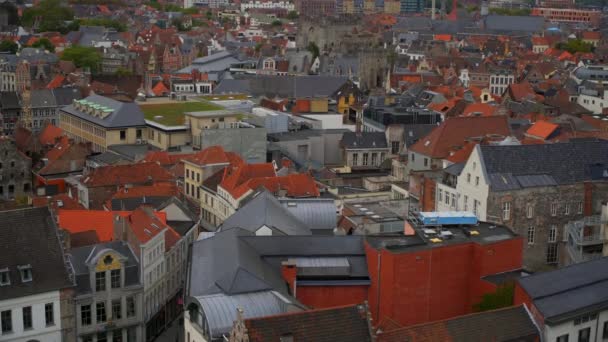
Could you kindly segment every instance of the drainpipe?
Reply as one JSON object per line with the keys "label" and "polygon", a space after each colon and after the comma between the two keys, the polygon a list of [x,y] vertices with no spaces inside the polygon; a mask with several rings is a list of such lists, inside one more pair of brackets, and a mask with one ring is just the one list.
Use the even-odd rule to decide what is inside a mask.
{"label": "drainpipe", "polygon": [[379,323],[380,319],[379,317],[380,305],[380,291],[381,279],[380,275],[381,265],[381,257],[382,249],[380,249],[378,254],[377,261],[377,268],[378,266],[377,273],[377,291],[376,298],[377,296],[376,318]]}

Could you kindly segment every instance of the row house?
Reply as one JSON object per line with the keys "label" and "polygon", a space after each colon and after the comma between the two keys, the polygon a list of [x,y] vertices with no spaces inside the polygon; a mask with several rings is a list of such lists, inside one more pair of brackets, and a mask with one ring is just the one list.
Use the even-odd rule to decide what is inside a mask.
{"label": "row house", "polygon": [[0,199],[9,200],[25,197],[32,194],[32,180],[31,176],[32,160],[18,150],[14,142],[5,137],[0,137]]}
{"label": "row house", "polygon": [[55,221],[50,211],[47,207],[12,210],[0,212],[0,275],[0,340],[8,341],[77,342],[74,338],[74,310],[70,303],[75,284],[71,266],[64,253]]}
{"label": "row house", "polygon": [[459,172],[455,172],[452,181],[437,186],[437,210],[463,210],[475,213],[481,220],[495,222],[511,227],[516,232],[524,237],[524,264],[527,269],[536,270],[563,264],[565,258],[562,241],[567,240],[566,225],[571,221],[577,221],[585,217],[599,214],[601,210],[601,200],[605,198],[608,187],[606,180],[608,160],[606,160],[608,145],[604,140],[534,145],[502,144],[494,145],[476,145],[466,163],[461,164]]}
{"label": "row house", "polygon": [[340,144],[343,150],[343,158],[345,165],[353,170],[365,170],[367,171],[380,170],[387,167],[383,165],[386,159],[392,156],[391,151],[388,146],[385,133],[381,132],[363,132],[361,133],[349,132],[344,133]]}

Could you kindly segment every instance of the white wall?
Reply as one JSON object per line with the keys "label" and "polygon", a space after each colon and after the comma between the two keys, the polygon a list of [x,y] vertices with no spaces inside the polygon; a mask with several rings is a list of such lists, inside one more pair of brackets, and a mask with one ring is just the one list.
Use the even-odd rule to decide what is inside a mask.
{"label": "white wall", "polygon": [[[466,210],[472,212],[474,207],[473,201],[476,200],[479,202],[477,209],[477,216],[480,221],[487,221],[487,206],[489,190],[489,185],[483,170],[483,166],[480,157],[480,148],[478,144],[471,154],[462,171],[462,172],[457,181],[456,193],[460,195],[459,206],[460,210],[465,210],[464,199],[466,195],[468,203],[466,206]],[[479,177],[479,184],[476,186],[476,178]],[[471,174],[470,181],[469,183],[467,174]]]}
{"label": "white wall", "polygon": [[587,328],[591,328],[590,333],[590,341],[594,341],[598,342],[603,341],[607,341],[602,337],[603,327],[605,322],[608,322],[608,311],[604,311],[597,315],[596,319],[587,322],[574,325],[574,320],[555,326],[545,326],[544,337],[546,341],[556,341],[557,337],[567,334],[569,335],[568,341],[578,341],[579,330]]}
{"label": "white wall", "polygon": [[195,328],[195,323],[190,322],[190,316],[188,311],[187,309],[184,313],[184,329],[185,341],[188,342],[207,342],[207,341],[203,335]]}
{"label": "white wall", "polygon": [[[435,199],[436,204],[435,209],[437,211],[456,211],[460,210],[462,204],[461,202],[460,195],[455,188],[449,186],[444,184],[438,183],[435,193],[436,198]],[[449,203],[446,203],[446,195],[449,199]],[[454,195],[455,201],[452,201],[452,195]],[[472,210],[470,207],[467,209]],[[439,196],[441,192],[441,197]]]}
{"label": "white wall", "polygon": [[[32,339],[44,342],[61,342],[61,326],[60,303],[60,295],[59,291],[46,292],[46,293],[6,300],[0,302],[0,312],[7,310],[12,310],[12,325],[13,333],[6,335],[0,335],[0,341],[25,342]],[[24,331],[23,326],[23,319],[22,308],[32,306],[32,320],[33,326],[31,330]],[[47,326],[45,318],[45,304],[53,302],[54,318],[54,325]],[[36,281],[34,272],[34,281]]]}
{"label": "white wall", "polygon": [[608,100],[603,100],[602,98],[583,94],[580,94],[577,99],[577,103],[586,109],[593,112],[595,114],[601,114],[603,109],[604,108],[608,107]]}

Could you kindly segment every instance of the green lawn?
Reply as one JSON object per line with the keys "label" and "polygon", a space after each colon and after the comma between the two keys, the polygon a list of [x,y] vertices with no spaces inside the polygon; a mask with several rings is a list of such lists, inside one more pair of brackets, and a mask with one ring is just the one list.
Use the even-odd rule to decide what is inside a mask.
{"label": "green lawn", "polygon": [[207,102],[180,102],[178,103],[146,104],[139,105],[144,114],[145,119],[159,123],[166,126],[184,125],[184,113],[187,112],[208,111],[213,110],[220,110],[224,108]]}
{"label": "green lawn", "polygon": [[243,100],[247,99],[247,95],[245,94],[213,94],[209,95],[199,96],[198,99],[210,101],[227,100]]}

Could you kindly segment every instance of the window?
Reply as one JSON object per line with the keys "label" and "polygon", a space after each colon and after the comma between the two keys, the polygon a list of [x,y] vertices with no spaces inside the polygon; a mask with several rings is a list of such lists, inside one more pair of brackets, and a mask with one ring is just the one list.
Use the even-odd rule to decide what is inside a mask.
{"label": "window", "polygon": [[352,158],[352,164],[353,166],[357,166],[358,164],[358,155],[357,153],[353,153]]}
{"label": "window", "polygon": [[190,170],[188,169],[186,169],[186,178],[187,180],[190,176]]}
{"label": "window", "polygon": [[53,303],[49,303],[45,304],[45,321],[47,326],[52,325],[54,325],[54,307]]}
{"label": "window", "polygon": [[86,325],[90,325],[92,322],[92,318],[91,305],[82,305],[81,308],[81,325],[86,326]]}
{"label": "window", "polygon": [[608,339],[608,321],[606,321],[605,323],[604,321],[603,327],[603,331],[602,338],[604,339]]}
{"label": "window", "polygon": [[467,175],[467,183],[470,183],[471,181],[471,175],[469,172]]}
{"label": "window", "polygon": [[96,305],[96,314],[97,322],[104,322],[106,321],[106,317],[105,302],[97,302]]}
{"label": "window", "polygon": [[475,181],[475,185],[478,186],[479,184],[479,176],[476,176]]}
{"label": "window", "polygon": [[122,311],[121,300],[119,299],[117,300],[113,300],[112,303],[112,319],[121,319],[122,317]]}
{"label": "window", "polygon": [[569,203],[565,203],[564,206],[564,215],[569,215],[570,213],[570,207]]}
{"label": "window", "polygon": [[32,320],[32,308],[31,306],[27,306],[22,309],[23,321],[23,328],[24,330],[31,329],[33,325]]}
{"label": "window", "polygon": [[556,202],[552,202],[551,205],[551,216],[556,216],[557,214],[558,207],[558,203]]}
{"label": "window", "polygon": [[5,269],[0,270],[0,286],[10,285],[10,280],[9,271],[6,267]]}
{"label": "window", "polygon": [[549,243],[547,246],[546,263],[551,264],[557,263],[558,259],[558,245],[555,243]]}
{"label": "window", "polygon": [[115,270],[111,270],[111,288],[120,288],[121,284],[121,270],[119,269]]}
{"label": "window", "polygon": [[502,206],[503,218],[504,221],[510,220],[510,214],[511,206],[511,202],[503,202]]}
{"label": "window", "polygon": [[569,334],[566,334],[562,335],[558,337],[557,336],[556,342],[568,342],[569,336]]}
{"label": "window", "polygon": [[445,197],[445,204],[448,205],[450,204],[450,195],[446,190]]}
{"label": "window", "polygon": [[480,202],[474,199],[473,202],[473,212],[476,216],[477,215],[479,203]]}
{"label": "window", "polygon": [[377,166],[377,155],[376,153],[372,153],[372,166]]}
{"label": "window", "polygon": [[440,188],[438,191],[438,201],[439,203],[442,201],[443,195],[442,197],[443,192]]}
{"label": "window", "polygon": [[577,205],[577,214],[582,214],[583,212],[583,202],[581,201],[579,201]]}
{"label": "window", "polygon": [[535,236],[535,227],[529,227],[527,233],[527,238],[528,244],[534,244]]}
{"label": "window", "polygon": [[125,130],[121,130],[120,133],[120,140],[126,140],[126,132]]}
{"label": "window", "polygon": [[456,197],[455,193],[452,193],[451,196],[451,206],[455,208],[456,206]]}
{"label": "window", "polygon": [[368,164],[368,153],[363,153],[363,157],[362,160],[363,158],[362,164],[363,166],[367,166]]}
{"label": "window", "polygon": [[427,167],[428,165],[428,158],[424,158],[424,166]]}
{"label": "window", "polygon": [[132,317],[136,315],[135,298],[133,297],[127,297],[126,299],[127,313],[127,317]]}
{"label": "window", "polygon": [[136,132],[136,137],[137,139],[141,139],[142,137],[142,131],[141,129],[137,129]]}
{"label": "window", "polygon": [[591,327],[579,330],[578,338],[578,342],[589,342],[590,340],[590,331]]}
{"label": "window", "polygon": [[30,265],[26,265],[24,266],[18,266],[19,270],[20,270],[21,278],[22,282],[31,282],[32,280],[32,272],[31,267]]}
{"label": "window", "polygon": [[463,202],[463,209],[464,211],[468,211],[468,196],[466,195],[464,195]]}
{"label": "window", "polygon": [[106,287],[106,282],[105,271],[101,271],[103,272],[96,272],[95,281],[96,292],[97,291],[105,291]]}
{"label": "window", "polygon": [[97,335],[97,342],[107,342],[107,333],[105,332],[98,332]]}
{"label": "window", "polygon": [[7,311],[2,311],[0,314],[1,325],[2,333],[8,333],[12,332],[12,321],[11,310],[5,310]]}
{"label": "window", "polygon": [[533,204],[529,203],[528,202],[526,209],[526,217],[529,218],[533,218],[534,213],[534,209]]}
{"label": "window", "polygon": [[553,243],[557,241],[557,227],[556,225],[552,225],[550,228],[548,237],[548,241],[549,243]]}
{"label": "window", "polygon": [[414,162],[415,160],[415,155],[413,152],[411,155],[411,161]]}
{"label": "window", "polygon": [[398,154],[400,145],[399,141],[392,141],[391,144],[391,154]]}

